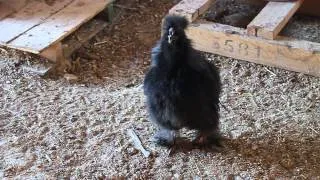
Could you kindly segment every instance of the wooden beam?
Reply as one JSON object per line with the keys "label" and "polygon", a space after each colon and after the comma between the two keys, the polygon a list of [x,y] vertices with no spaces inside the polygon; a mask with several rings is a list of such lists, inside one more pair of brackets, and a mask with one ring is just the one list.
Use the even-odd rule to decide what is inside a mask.
{"label": "wooden beam", "polygon": [[53,62],[56,62],[58,58],[64,57],[63,46],[61,42],[57,43],[56,43],[52,45],[48,48],[44,50],[44,51],[40,53],[40,56],[44,57]]}
{"label": "wooden beam", "polygon": [[64,54],[64,50],[63,46],[61,42],[60,42],[53,44],[48,50],[41,53],[40,55],[47,58],[51,60],[54,60],[55,62],[54,66],[48,70],[45,74],[45,76],[48,75],[60,75],[64,74],[68,70],[72,68],[71,63],[69,60],[70,59],[65,58]]}
{"label": "wooden beam", "polygon": [[267,40],[260,38],[246,35],[246,30],[244,29],[234,27],[215,23],[202,23],[200,24],[191,24],[187,31],[187,35],[193,42],[194,47],[198,50],[234,58],[251,62],[272,66],[316,76],[320,76],[320,44],[301,40],[292,39],[284,37],[280,37],[276,40]]}
{"label": "wooden beam", "polygon": [[169,14],[179,15],[182,16],[186,17],[189,21],[190,22],[192,22],[207,10],[210,6],[215,0],[183,0],[179,2],[179,3],[169,10]]}
{"label": "wooden beam", "polygon": [[298,0],[294,2],[269,2],[247,27],[247,31],[249,35],[266,38],[267,39],[275,39],[275,38],[280,32],[294,14],[302,4],[304,0]]}

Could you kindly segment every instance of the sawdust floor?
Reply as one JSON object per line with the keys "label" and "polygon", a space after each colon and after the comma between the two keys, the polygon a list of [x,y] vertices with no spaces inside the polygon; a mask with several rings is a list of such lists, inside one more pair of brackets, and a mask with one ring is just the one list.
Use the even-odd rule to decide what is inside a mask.
{"label": "sawdust floor", "polygon": [[[154,132],[153,126],[147,119],[141,82],[149,61],[149,50],[159,36],[159,25],[162,17],[173,4],[169,1],[142,1],[132,1],[132,6],[140,11],[126,10],[118,20],[122,21],[116,25],[112,31],[107,28],[77,53],[81,60],[81,72],[75,73],[79,80],[72,82],[63,79],[45,79],[38,76],[49,65],[33,56],[22,54],[1,48],[0,69],[0,177],[23,179],[55,179],[59,178],[84,179],[102,178],[113,176],[135,178],[155,178],[173,177],[177,179],[184,178],[203,178],[256,179],[276,177],[306,179],[320,179],[320,121],[320,96],[319,89],[320,79],[309,76],[213,55],[208,55],[208,59],[220,67],[224,86],[221,101],[228,109],[221,109],[221,130],[226,139],[224,143],[226,148],[221,152],[206,151],[198,149],[178,148],[173,152],[150,143],[150,137]],[[146,158],[134,148],[126,132],[129,128],[133,129],[140,138],[146,149],[152,152],[152,156]],[[182,136],[191,137],[192,133],[183,130]],[[94,43],[107,41],[108,43],[94,46]]]}
{"label": "sawdust floor", "polygon": [[298,39],[314,42],[320,43],[320,30],[319,32],[320,26],[320,19],[319,17],[315,17],[297,14],[293,16],[285,27],[280,33],[280,35],[282,35]]}

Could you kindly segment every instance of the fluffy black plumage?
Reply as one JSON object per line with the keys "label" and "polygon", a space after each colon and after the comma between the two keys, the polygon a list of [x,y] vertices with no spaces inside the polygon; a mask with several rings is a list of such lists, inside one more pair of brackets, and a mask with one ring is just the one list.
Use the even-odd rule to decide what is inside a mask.
{"label": "fluffy black plumage", "polygon": [[191,129],[195,129],[199,131],[199,135],[196,141],[203,141],[207,142],[211,138],[215,139],[218,131],[219,121],[219,97],[221,90],[220,76],[217,68],[209,63],[199,52],[193,49],[190,41],[185,34],[185,30],[188,26],[188,22],[185,18],[178,16],[167,16],[164,21],[162,38],[152,50],[151,66],[144,79],[144,92],[147,102],[147,106],[151,121],[157,125],[160,129],[155,136],[157,143],[164,145],[173,145],[176,131],[184,127]]}

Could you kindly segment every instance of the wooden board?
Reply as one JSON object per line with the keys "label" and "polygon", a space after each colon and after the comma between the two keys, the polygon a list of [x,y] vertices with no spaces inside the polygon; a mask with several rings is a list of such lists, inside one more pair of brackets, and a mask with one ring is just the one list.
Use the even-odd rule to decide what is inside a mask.
{"label": "wooden board", "polygon": [[198,16],[206,11],[215,0],[182,0],[175,6],[171,9],[170,8],[169,14],[176,14],[184,16],[191,22],[195,20]]}
{"label": "wooden board", "polygon": [[285,69],[317,76],[320,76],[320,44],[306,41],[292,39],[284,37],[280,37],[276,40],[267,40],[260,38],[249,36],[246,35],[246,30],[226,25],[211,23],[203,23],[199,24],[193,24],[189,27],[187,32],[188,36],[193,42],[195,48],[201,51],[212,53],[234,58],[271,66],[279,67]]}
{"label": "wooden board", "polygon": [[56,1],[53,5],[49,5],[44,1],[32,0],[28,1],[27,5],[21,9],[17,12],[12,14],[6,18],[0,21],[0,44],[6,44],[18,37],[22,34],[40,24],[49,17],[56,13],[62,9],[69,4],[73,0]]}
{"label": "wooden board", "polygon": [[10,42],[7,46],[12,47],[31,52],[36,53],[40,52],[49,46],[59,41],[65,37],[70,34],[83,24],[92,18],[97,14],[104,9],[111,0],[97,0],[93,1],[89,0],[74,0],[72,3],[57,13],[51,16],[42,23],[26,32],[18,37],[14,40]]}
{"label": "wooden board", "polygon": [[298,0],[294,2],[269,2],[247,27],[248,34],[251,35],[261,37],[268,39],[274,39],[285,26],[289,20],[302,4],[304,0]]}

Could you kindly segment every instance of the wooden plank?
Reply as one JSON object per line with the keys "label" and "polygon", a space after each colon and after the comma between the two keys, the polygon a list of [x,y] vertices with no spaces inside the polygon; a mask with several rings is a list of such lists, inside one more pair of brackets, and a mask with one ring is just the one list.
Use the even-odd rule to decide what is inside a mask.
{"label": "wooden plank", "polygon": [[251,35],[261,37],[268,39],[275,39],[275,38],[280,32],[294,14],[302,4],[304,0],[298,0],[294,2],[269,2],[262,10],[247,27],[247,31],[249,35]]}
{"label": "wooden plank", "polygon": [[210,6],[215,0],[182,0],[176,5],[172,8],[170,9],[169,14],[179,15],[184,16],[191,22],[192,22],[200,15],[204,13]]}
{"label": "wooden plank", "polygon": [[41,23],[50,16],[56,13],[62,9],[73,0],[67,0],[57,1],[52,5],[45,3],[45,1],[32,0],[27,2],[29,3],[18,12],[12,14],[6,18],[0,21],[0,43],[5,45],[23,33],[36,26]]}
{"label": "wooden plank", "polygon": [[72,3],[62,10],[45,20],[44,22],[28,31],[23,34],[8,44],[8,46],[17,48],[34,53],[38,53],[53,44],[61,40],[70,34],[83,24],[92,18],[98,13],[104,9],[111,0],[97,0],[93,1],[89,0],[74,0]]}
{"label": "wooden plank", "polygon": [[203,23],[199,24],[191,24],[187,31],[187,35],[193,42],[195,48],[201,51],[213,53],[225,56],[252,62],[281,68],[285,69],[317,76],[320,76],[320,44],[306,41],[292,39],[284,37],[280,37],[276,40],[267,40],[260,38],[246,35],[246,30],[226,25],[211,23]]}

